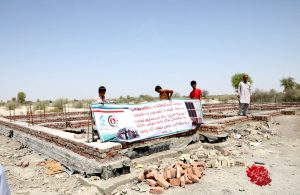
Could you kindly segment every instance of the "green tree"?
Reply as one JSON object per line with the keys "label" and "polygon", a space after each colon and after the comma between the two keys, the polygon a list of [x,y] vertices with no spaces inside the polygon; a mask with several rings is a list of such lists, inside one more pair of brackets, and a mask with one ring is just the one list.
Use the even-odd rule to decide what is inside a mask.
{"label": "green tree", "polygon": [[[239,83],[243,80],[243,76],[247,73],[237,73],[233,75],[231,79],[232,87],[233,85],[234,89],[238,89]],[[248,80],[252,85],[253,81],[252,78],[247,74],[248,76]]]}
{"label": "green tree", "polygon": [[295,89],[295,88],[299,86],[297,86],[298,84],[294,81],[296,80],[292,77],[286,77],[288,78],[284,78],[280,80],[282,88],[283,86],[284,88],[284,90],[285,92],[289,90]]}
{"label": "green tree", "polygon": [[21,104],[23,104],[24,103],[26,98],[26,94],[23,92],[19,92],[17,95],[17,101]]}

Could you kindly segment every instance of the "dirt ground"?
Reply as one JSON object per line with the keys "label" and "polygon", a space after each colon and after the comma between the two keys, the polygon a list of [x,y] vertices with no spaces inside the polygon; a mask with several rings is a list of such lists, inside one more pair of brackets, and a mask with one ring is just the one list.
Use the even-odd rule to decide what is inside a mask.
{"label": "dirt ground", "polygon": [[[293,116],[284,116],[274,117],[270,123],[270,128],[273,132],[271,137],[262,141],[257,145],[250,147],[249,144],[256,140],[238,140],[230,138],[229,142],[236,142],[234,148],[244,151],[238,154],[239,158],[251,166],[255,162],[263,162],[265,167],[269,170],[272,181],[270,186],[261,187],[254,184],[250,183],[246,175],[246,166],[236,166],[228,168],[224,167],[220,168],[207,168],[199,183],[188,185],[184,188],[172,187],[165,191],[165,194],[174,195],[223,194],[227,195],[234,194],[300,194],[300,187],[299,183],[300,179],[300,145],[299,141],[300,137],[300,114]],[[38,195],[49,194],[99,194],[95,188],[82,186],[77,180],[76,175],[69,175],[66,173],[62,173],[51,176],[45,175],[45,167],[35,166],[37,162],[45,160],[46,157],[26,148],[22,148],[20,144],[4,136],[0,136],[0,163],[5,168],[12,194],[34,194]],[[127,194],[131,195],[145,194],[149,194],[148,191],[144,192],[136,191],[134,188],[136,184],[135,182],[119,187],[114,194]],[[15,165],[22,160],[30,160],[30,167],[22,168]],[[231,129],[243,128],[239,125]],[[237,146],[239,142],[246,146]]]}

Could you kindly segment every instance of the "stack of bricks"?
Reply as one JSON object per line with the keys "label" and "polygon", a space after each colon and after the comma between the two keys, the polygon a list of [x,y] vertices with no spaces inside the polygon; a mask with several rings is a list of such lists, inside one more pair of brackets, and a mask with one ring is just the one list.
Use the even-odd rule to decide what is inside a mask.
{"label": "stack of bricks", "polygon": [[77,142],[69,139],[67,139],[54,135],[41,131],[36,130],[26,127],[20,126],[15,124],[2,121],[0,121],[0,125],[5,127],[6,128],[14,131],[18,131],[26,134],[46,141],[54,144],[60,147],[62,147],[70,150],[80,155],[90,159],[94,159],[99,162],[105,162],[110,159],[113,158],[118,158],[122,156],[119,152],[123,146],[119,145],[108,149],[101,149],[90,146],[84,143]]}
{"label": "stack of bricks", "polygon": [[194,162],[186,164],[182,162],[178,162],[175,164],[167,167],[160,173],[156,170],[150,170],[142,171],[138,178],[139,183],[140,182],[146,182],[150,187],[150,193],[159,194],[163,194],[165,189],[167,189],[172,186],[177,186],[184,187],[189,184],[198,183],[202,176],[203,176],[203,172],[205,168],[205,162]]}

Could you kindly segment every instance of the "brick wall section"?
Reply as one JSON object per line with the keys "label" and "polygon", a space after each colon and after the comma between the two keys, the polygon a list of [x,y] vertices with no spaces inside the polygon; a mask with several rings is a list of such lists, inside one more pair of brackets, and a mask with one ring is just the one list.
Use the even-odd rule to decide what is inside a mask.
{"label": "brick wall section", "polygon": [[217,119],[225,118],[230,117],[232,117],[232,115],[220,114],[206,113],[204,114],[204,118]]}
{"label": "brick wall section", "polygon": [[14,124],[8,122],[0,121],[0,125],[4,127],[8,130],[17,131],[19,131],[32,136],[46,141],[54,144],[60,147],[68,149],[80,155],[90,159],[94,159],[99,162],[105,162],[110,159],[113,158],[117,158],[121,156],[118,151],[121,149],[121,146],[117,146],[110,149],[107,149],[103,150],[89,146],[83,143],[76,142],[68,139],[62,138],[58,136],[52,135],[41,131],[37,131],[32,129]]}
{"label": "brick wall section", "polygon": [[[49,123],[56,122],[65,122],[66,120],[68,121],[72,121],[87,120],[87,121],[92,119],[88,116],[81,116],[77,117],[70,117],[66,118],[66,119],[61,117],[59,118],[54,118],[50,119],[48,118],[34,119],[33,122],[35,124]],[[31,124],[31,121],[26,120],[26,122],[27,122]]]}
{"label": "brick wall section", "polygon": [[88,125],[91,126],[92,124],[92,122],[87,120],[85,121],[68,121],[66,126],[66,122],[54,123],[45,124],[41,124],[42,126],[50,128],[59,129],[64,129],[69,127],[70,128],[74,128],[87,127]]}
{"label": "brick wall section", "polygon": [[286,115],[295,115],[296,113],[296,111],[294,110],[283,110],[282,109],[281,114]]}
{"label": "brick wall section", "polygon": [[[32,116],[26,115],[16,115],[14,116],[5,116],[4,118],[15,120],[22,119],[26,119]],[[67,116],[78,115],[87,115],[90,113],[87,111],[84,111],[80,112],[67,112],[66,114]],[[47,113],[46,112],[45,117],[64,117],[64,113],[60,112],[61,113]],[[44,117],[44,114],[33,114],[32,117],[35,118],[41,118],[41,116]]]}
{"label": "brick wall section", "polygon": [[222,124],[201,124],[200,129],[199,127],[198,131],[203,132],[208,132],[218,134],[220,134],[224,132],[226,125]]}
{"label": "brick wall section", "polygon": [[261,121],[268,121],[272,118],[271,117],[270,115],[253,115],[252,118],[252,120]]}

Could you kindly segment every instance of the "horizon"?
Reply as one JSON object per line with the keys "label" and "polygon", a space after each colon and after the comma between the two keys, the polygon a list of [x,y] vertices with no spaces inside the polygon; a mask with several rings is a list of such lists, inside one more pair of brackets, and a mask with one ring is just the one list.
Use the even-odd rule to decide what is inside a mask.
{"label": "horizon", "polygon": [[83,2],[77,1],[38,1],[34,0],[22,1],[13,0],[9,1],[0,1],[0,24],[2,28],[0,32],[0,66],[1,70],[0,85],[0,100],[7,101],[14,97],[21,91],[26,92],[26,100],[47,99],[54,100],[62,97],[70,99],[90,99],[95,97],[99,86],[104,85],[107,89],[107,98],[111,99],[120,97],[146,95],[157,96],[154,87],[159,84],[163,88],[172,89],[182,95],[188,95],[191,89],[190,80],[196,80],[200,89],[209,91],[209,95],[234,95],[235,91],[231,84],[231,76],[236,73],[247,72],[254,81],[252,89],[284,91],[280,84],[280,79],[287,77],[292,77],[299,83],[300,77],[300,1],[294,0],[283,1],[273,0],[242,2],[237,0],[223,1],[157,1],[120,1],[112,2],[91,0]]}

